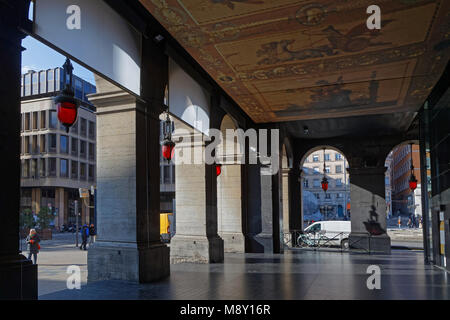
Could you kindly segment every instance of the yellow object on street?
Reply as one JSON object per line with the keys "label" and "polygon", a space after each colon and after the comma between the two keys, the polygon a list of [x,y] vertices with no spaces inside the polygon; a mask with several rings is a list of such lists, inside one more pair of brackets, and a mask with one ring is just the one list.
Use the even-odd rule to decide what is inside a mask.
{"label": "yellow object on street", "polygon": [[160,216],[160,234],[170,234],[170,224],[169,215],[172,215],[172,213],[161,213]]}

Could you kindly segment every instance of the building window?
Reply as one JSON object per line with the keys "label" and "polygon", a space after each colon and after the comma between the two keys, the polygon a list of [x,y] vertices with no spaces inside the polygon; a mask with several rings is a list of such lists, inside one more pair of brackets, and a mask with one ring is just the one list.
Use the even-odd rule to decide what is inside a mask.
{"label": "building window", "polygon": [[86,137],[87,131],[87,127],[86,129],[87,123],[86,119],[82,118],[80,118],[80,135],[83,135],[81,136]]}
{"label": "building window", "polygon": [[33,130],[37,130],[38,128],[38,112],[33,112],[32,115],[33,115],[32,124],[32,128]]}
{"label": "building window", "polygon": [[330,161],[330,154],[328,154],[326,153],[324,158],[326,162],[327,161]]}
{"label": "building window", "polygon": [[45,177],[46,175],[46,160],[45,158],[41,158],[40,160],[39,175],[41,177]]}
{"label": "building window", "polygon": [[71,140],[71,154],[76,157],[78,157],[78,139],[72,137]]}
{"label": "building window", "polygon": [[32,86],[33,90],[32,94],[34,95],[39,94],[38,87],[39,89],[39,85],[38,72],[37,74],[36,72],[32,74]]}
{"label": "building window", "polygon": [[41,111],[40,114],[40,129],[43,129],[47,128],[46,119],[46,111]]}
{"label": "building window", "polygon": [[315,193],[316,198],[319,200],[320,200],[320,194],[319,193]]}
{"label": "building window", "polygon": [[86,164],[84,163],[80,163],[80,179],[82,180],[86,180]]}
{"label": "building window", "polygon": [[313,182],[313,187],[315,188],[320,187],[320,184],[319,179],[314,179]]}
{"label": "building window", "polygon": [[46,151],[46,136],[44,135],[40,135],[39,138],[40,142],[39,140],[39,145],[40,153],[45,153]]}
{"label": "building window", "polygon": [[56,158],[48,158],[48,164],[49,170],[48,175],[51,177],[56,177]]}
{"label": "building window", "polygon": [[29,171],[30,161],[28,160],[24,160],[22,163],[22,177],[24,178],[28,178],[29,176]]}
{"label": "building window", "polygon": [[32,153],[35,154],[39,153],[38,144],[38,135],[33,135],[32,138]]}
{"label": "building window", "polygon": [[49,134],[48,136],[49,138],[49,142],[48,140],[49,146],[48,151],[51,152],[56,152],[57,144],[57,139],[56,134]]}
{"label": "building window", "polygon": [[303,185],[305,188],[309,188],[309,180],[308,179],[304,179],[303,184]]}
{"label": "building window", "polygon": [[29,131],[31,127],[31,114],[29,113],[25,113],[25,131]]}
{"label": "building window", "polygon": [[325,193],[325,199],[331,199],[331,194],[329,193]]}
{"label": "building window", "polygon": [[335,172],[338,173],[342,173],[342,166],[341,165],[337,165],[335,168]]}
{"label": "building window", "polygon": [[27,96],[31,95],[31,73],[27,73],[29,74],[26,74],[24,78],[26,79],[24,81],[25,85],[25,91],[24,95]]}
{"label": "building window", "polygon": [[47,73],[48,88],[48,92],[53,92],[54,90],[54,71],[52,70],[48,70]]}
{"label": "building window", "polygon": [[93,143],[89,143],[89,159],[91,160],[95,160],[95,145]]}
{"label": "building window", "polygon": [[64,159],[60,159],[60,177],[68,177],[68,160]]}
{"label": "building window", "polygon": [[39,80],[40,92],[41,94],[46,93],[46,73],[45,71],[41,71],[39,74]]}
{"label": "building window", "polygon": [[24,152],[25,154],[29,154],[30,152],[30,136],[25,136],[24,139]]}
{"label": "building window", "polygon": [[94,179],[94,165],[89,165],[88,168],[88,179],[89,181],[93,181]]}
{"label": "building window", "polygon": [[60,137],[60,153],[62,153],[67,154],[69,149],[68,146],[68,136],[62,135]]}
{"label": "building window", "polygon": [[50,110],[49,113],[49,127],[53,129],[57,128],[57,115],[55,110]]}
{"label": "building window", "polygon": [[80,157],[85,158],[86,158],[86,142],[82,140],[80,140]]}
{"label": "building window", "polygon": [[166,166],[168,165],[164,166],[164,183],[170,183],[171,179],[170,174],[170,166]]}
{"label": "building window", "polygon": [[78,162],[76,161],[71,161],[71,179],[78,179]]}
{"label": "building window", "polygon": [[81,100],[82,100],[83,96],[83,87],[82,83],[79,79],[75,79],[75,97]]}
{"label": "building window", "polygon": [[337,193],[336,196],[337,200],[338,199],[342,198],[342,193]]}
{"label": "building window", "polygon": [[330,173],[330,168],[331,167],[327,166],[326,165],[325,170],[326,173]]}
{"label": "building window", "polygon": [[89,133],[89,138],[93,140],[95,139],[96,132],[95,127],[95,123],[91,121],[89,121],[89,130],[88,135]]}
{"label": "building window", "polygon": [[319,167],[315,167],[313,168],[314,174],[319,174],[320,172],[319,171]]}
{"label": "building window", "polygon": [[319,156],[318,155],[314,155],[313,158],[313,162],[319,162]]}
{"label": "building window", "polygon": [[31,159],[31,177],[34,179],[36,179],[38,174],[38,159]]}
{"label": "building window", "polygon": [[336,186],[339,187],[337,186],[342,186],[342,179],[338,178],[337,180],[336,178]]}
{"label": "building window", "polygon": [[70,129],[70,132],[74,134],[78,134],[78,120],[77,120]]}

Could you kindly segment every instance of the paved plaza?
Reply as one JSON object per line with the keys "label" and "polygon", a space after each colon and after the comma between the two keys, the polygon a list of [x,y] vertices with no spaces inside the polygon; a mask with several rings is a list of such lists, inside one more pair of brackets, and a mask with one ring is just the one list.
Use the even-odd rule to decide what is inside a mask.
{"label": "paved plaza", "polygon": [[[86,252],[75,248],[72,234],[57,235],[54,240],[43,242],[42,250],[39,256],[39,299],[45,300],[76,299],[86,300],[105,299],[237,299],[259,300],[276,299],[424,299],[450,299],[450,286],[447,282],[447,273],[435,267],[423,264],[423,252],[418,250],[393,250],[391,255],[373,255],[339,252],[296,250],[287,251],[284,255],[268,254],[226,254],[224,264],[196,264],[186,263],[171,265],[171,276],[161,281],[149,284],[139,284],[122,281],[100,281],[87,284]],[[82,274],[82,290],[66,290],[67,267],[73,264],[80,266]],[[367,269],[371,265],[378,265],[381,270],[381,290],[368,290],[366,283],[368,278]]]}

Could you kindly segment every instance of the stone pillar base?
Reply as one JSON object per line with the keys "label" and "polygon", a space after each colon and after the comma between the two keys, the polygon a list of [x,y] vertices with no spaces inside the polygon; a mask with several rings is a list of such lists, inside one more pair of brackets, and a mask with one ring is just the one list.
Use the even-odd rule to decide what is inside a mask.
{"label": "stone pillar base", "polygon": [[119,243],[103,242],[97,241],[93,247],[88,250],[88,282],[103,280],[123,280],[144,283],[158,280],[169,276],[170,272],[169,256],[170,252],[169,248],[163,244],[158,244],[152,245],[148,248],[138,249],[136,245],[124,243]]}
{"label": "stone pillar base", "polygon": [[189,262],[196,263],[222,263],[224,260],[224,241],[218,236],[210,238],[203,236],[177,235],[171,239],[170,249],[171,247],[170,258],[170,262],[174,264],[177,263]]}
{"label": "stone pillar base", "polygon": [[370,236],[366,234],[351,233],[349,236],[349,240],[350,250],[356,250],[354,251],[362,250],[366,251],[371,254],[391,254],[391,244],[390,237],[386,235],[376,236]]}
{"label": "stone pillar base", "polygon": [[0,257],[0,300],[37,300],[38,296],[38,286],[37,265],[32,264],[30,260],[26,259],[23,255],[20,254],[13,257]]}
{"label": "stone pillar base", "polygon": [[245,238],[243,234],[241,233],[219,233],[219,236],[223,239],[224,243],[224,252],[229,253],[245,253]]}
{"label": "stone pillar base", "polygon": [[257,234],[254,238],[263,248],[263,252],[266,253],[274,253],[273,240],[273,235],[271,234],[267,234],[259,233],[261,234]]}

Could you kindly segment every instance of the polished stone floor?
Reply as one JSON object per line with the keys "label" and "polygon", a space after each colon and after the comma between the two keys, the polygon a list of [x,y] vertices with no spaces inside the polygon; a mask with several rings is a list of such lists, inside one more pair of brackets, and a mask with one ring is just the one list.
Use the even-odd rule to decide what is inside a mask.
{"label": "polished stone floor", "polygon": [[[429,265],[424,265],[422,252],[418,251],[393,250],[392,255],[373,255],[332,252],[320,252],[296,250],[287,252],[283,255],[243,254],[226,254],[225,264],[182,264],[172,265],[170,278],[151,284],[138,284],[120,281],[101,281],[87,284],[79,290],[64,290],[42,295],[40,299],[191,299],[244,299],[257,300],[282,299],[450,299],[450,287],[446,272]],[[381,268],[381,289],[369,290],[367,286],[367,267],[375,264]]]}

